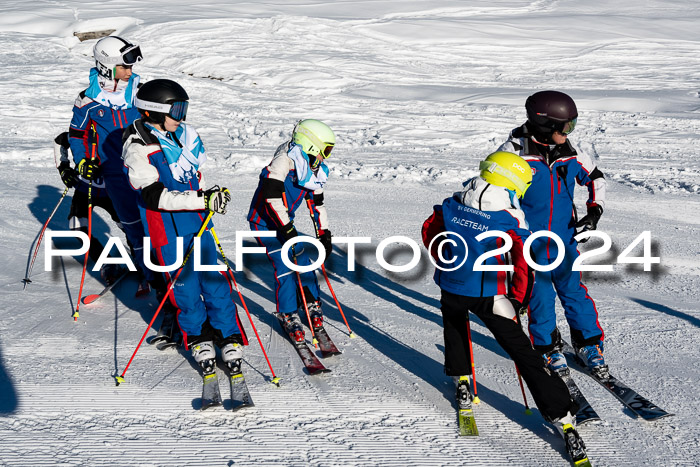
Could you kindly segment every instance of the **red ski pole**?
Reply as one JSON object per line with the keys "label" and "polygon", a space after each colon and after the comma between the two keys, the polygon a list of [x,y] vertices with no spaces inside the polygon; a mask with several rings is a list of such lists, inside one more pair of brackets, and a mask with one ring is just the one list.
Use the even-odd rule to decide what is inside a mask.
{"label": "red ski pole", "polygon": [[519,369],[516,363],[515,367],[519,382],[519,383],[524,401],[525,407],[526,408],[525,413],[528,415],[532,415],[532,412],[529,406],[526,394],[524,388],[522,377],[519,370]]}
{"label": "red ski pole", "polygon": [[262,351],[272,375],[272,383],[278,386],[280,385],[280,378],[276,376],[257,330],[254,324],[250,313],[246,304],[243,296],[236,282],[232,269],[229,264],[215,231],[212,227],[210,231],[218,247],[233,282],[233,285],[239,296],[243,307],[246,313],[250,323],[253,329]]}
{"label": "red ski pole", "polygon": [[[79,310],[82,294],[89,253],[89,247],[87,252],[86,252],[83,266],[80,286],[79,290],[78,301],[75,312],[73,314],[74,321],[77,321],[79,314]],[[92,240],[91,233],[92,219],[92,187],[93,181],[90,177],[88,188],[88,239],[91,244]],[[92,134],[92,148],[90,162],[95,161],[97,142],[97,135],[94,122],[91,126]]]}
{"label": "red ski pole", "polygon": [[[355,338],[356,336],[352,331],[348,323],[344,313],[335,294],[332,286],[327,275],[324,263],[321,267],[325,280],[333,297],[337,307],[344,321],[349,332],[349,338]],[[313,221],[314,218],[313,208],[311,200],[307,199],[307,206]],[[315,222],[311,222],[314,226],[316,234],[318,238],[318,228]]]}
{"label": "red ski pole", "polygon": [[[171,281],[170,285],[166,293],[162,299],[153,317],[149,323],[138,344],[137,345],[121,375],[115,377],[117,386],[124,382],[124,376],[130,365],[152,326],[158,315],[172,291],[176,283],[177,279],[181,273],[194,248],[194,243],[188,251],[179,269],[174,277]],[[205,219],[200,229],[196,235],[196,237],[201,237],[215,211],[210,211],[208,215]]]}

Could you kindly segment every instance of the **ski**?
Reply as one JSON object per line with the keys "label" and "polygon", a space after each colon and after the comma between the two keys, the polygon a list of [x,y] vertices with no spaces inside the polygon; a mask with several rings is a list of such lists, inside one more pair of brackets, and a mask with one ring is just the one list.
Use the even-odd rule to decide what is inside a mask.
{"label": "ski", "polygon": [[580,426],[589,422],[602,420],[587,400],[581,391],[578,387],[567,369],[566,374],[558,373],[558,374],[566,384],[571,396],[579,406],[579,410],[577,412],[575,417],[577,426]]}
{"label": "ski", "polygon": [[561,433],[565,442],[567,452],[575,467],[593,467],[588,457],[585,444],[576,430],[571,424],[565,424],[562,428]]}
{"label": "ski", "polygon": [[230,388],[231,410],[235,410],[245,407],[255,406],[250,394],[241,369],[241,360],[234,360],[229,367],[229,380]]}
{"label": "ski", "polygon": [[200,410],[204,410],[210,407],[222,404],[222,399],[219,387],[219,381],[215,368],[212,373],[202,373],[203,388],[202,389],[202,399],[201,397],[202,405]]}
{"label": "ski", "polygon": [[288,334],[284,327],[284,324],[280,314],[276,313],[277,320],[279,322],[283,332],[293,345],[303,363],[310,375],[330,372],[331,370],[325,367],[316,356],[309,346],[307,344],[305,340],[295,341]]}
{"label": "ski", "polygon": [[97,294],[93,294],[82,297],[81,302],[86,305],[93,303],[102,297],[114,288],[122,279],[128,275],[130,271],[128,269],[125,271],[115,279],[115,281],[105,287],[101,292]]}
{"label": "ski", "polygon": [[457,387],[456,396],[458,408],[458,423],[460,436],[477,436],[479,435],[475,419],[472,408],[472,398],[469,389],[469,380],[460,380]]}
{"label": "ski", "polygon": [[328,334],[324,327],[319,327],[321,328],[314,329],[315,335],[319,345],[319,348],[324,358],[336,355],[342,354],[335,345]]}
{"label": "ski", "polygon": [[621,381],[611,374],[606,377],[602,377],[594,373],[590,370],[576,353],[570,344],[564,342],[564,351],[567,356],[577,364],[577,368],[588,375],[600,384],[616,397],[619,401],[633,412],[637,416],[645,420],[650,421],[674,415],[660,408]]}
{"label": "ski", "polygon": [[173,335],[176,322],[176,312],[167,312],[164,316],[161,322],[156,335],[148,339],[148,343],[152,345],[157,344],[164,341],[173,341]]}
{"label": "ski", "polygon": [[179,347],[183,343],[183,338],[182,334],[177,330],[172,338],[167,340],[161,341],[160,343],[156,344],[156,348],[160,351],[166,350],[166,349]]}

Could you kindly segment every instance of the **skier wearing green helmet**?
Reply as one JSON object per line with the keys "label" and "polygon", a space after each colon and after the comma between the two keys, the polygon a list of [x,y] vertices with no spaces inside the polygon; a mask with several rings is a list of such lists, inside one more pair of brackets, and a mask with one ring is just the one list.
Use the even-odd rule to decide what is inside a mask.
{"label": "skier wearing green helmet", "polygon": [[[328,219],[324,202],[324,187],[327,181],[329,171],[324,161],[329,157],[335,144],[335,135],[329,126],[319,120],[308,119],[298,122],[294,128],[291,140],[279,146],[270,164],[262,170],[259,183],[252,200],[247,218],[253,231],[276,231],[276,237],[257,238],[258,243],[265,247],[274,268],[276,307],[286,332],[294,342],[304,342],[304,333],[298,311],[302,305],[302,292],[308,307],[314,330],[322,328],[323,323],[319,288],[314,272],[300,273],[303,290],[299,290],[296,274],[283,263],[281,249],[283,244],[298,235],[294,222],[295,212],[302,204],[307,203],[311,213],[316,236],[325,248],[326,257],[330,256],[332,248]],[[301,266],[310,265],[311,261],[299,244],[294,250],[290,250],[290,260],[294,260]]]}

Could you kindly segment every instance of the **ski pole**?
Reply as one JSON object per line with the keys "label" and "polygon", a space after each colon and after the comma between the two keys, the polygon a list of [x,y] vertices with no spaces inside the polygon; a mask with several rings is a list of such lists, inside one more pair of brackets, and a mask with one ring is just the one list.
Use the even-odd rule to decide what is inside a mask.
{"label": "ski pole", "polygon": [[26,277],[22,281],[24,284],[23,290],[25,290],[28,284],[32,282],[30,278],[33,268],[34,263],[37,256],[40,245],[43,239],[44,234],[52,218],[57,211],[59,207],[64,199],[69,189],[70,188],[66,187],[63,192],[58,202],[40,231],[37,242],[28,270]]}
{"label": "ski pole", "polygon": [[220,243],[217,235],[213,227],[210,230],[217,245],[233,282],[233,286],[239,295],[242,305],[246,313],[260,346],[272,375],[272,383],[278,386],[280,385],[280,378],[276,376],[257,330],[253,322],[252,317],[245,302],[244,298],[237,284],[231,267],[230,266],[223,249]]}
{"label": "ski pole", "polygon": [[[322,264],[321,268],[327,284],[332,295],[335,301],[337,307],[348,329],[350,338],[355,338],[356,336],[350,328],[344,313],[335,294],[325,269],[325,265]],[[313,221],[314,218],[312,205],[311,200],[307,199],[307,206]],[[318,238],[318,228],[315,222],[312,222],[315,230],[316,235]]]}
{"label": "ski pole", "polygon": [[[74,321],[77,321],[79,314],[79,310],[87,265],[89,254],[89,248],[85,255],[78,298],[78,301],[75,312],[73,314]],[[88,237],[90,244],[92,241],[91,233],[92,219],[92,187],[93,183],[92,178],[90,178],[88,188]],[[91,126],[92,134],[92,148],[90,162],[94,161],[96,153],[97,141],[97,135],[94,122]]]}
{"label": "ski pole", "polygon": [[[312,342],[315,347],[318,348],[318,341],[315,335],[315,332],[312,324],[304,291],[300,273],[297,271],[295,271],[298,281],[299,288],[298,293],[300,293],[302,298],[302,302],[304,306],[312,336]],[[294,246],[292,246],[292,254],[294,261],[295,265],[299,266],[297,259]],[[286,197],[286,193],[282,193],[283,204],[288,211],[289,209]],[[314,228],[316,228],[315,223],[314,224]]]}
{"label": "ski pole", "polygon": [[524,388],[522,377],[518,367],[515,363],[515,367],[519,382],[519,383],[524,401],[526,415],[532,415],[532,412],[529,406],[528,402]]}
{"label": "ski pole", "polygon": [[[124,376],[130,365],[152,326],[158,315],[175,286],[177,279],[181,273],[194,248],[194,239],[193,244],[189,249],[178,271],[172,280],[153,317],[149,323],[145,331],[130,358],[126,366],[121,375],[115,377],[117,386],[124,382]],[[196,235],[196,237],[201,237],[213,215],[215,211],[210,211],[208,215],[205,219],[200,229]]]}
{"label": "ski pole", "polygon": [[472,373],[472,378],[474,393],[473,404],[479,404],[480,400],[477,395],[477,388],[475,372],[475,367],[473,350],[469,317],[467,315],[467,322],[466,320],[467,327],[467,331],[469,347],[469,351],[471,363]]}
{"label": "ski pole", "polygon": [[350,338],[355,338],[356,336],[351,330],[347,320],[343,311],[336,296],[325,269],[325,265],[322,265],[321,268],[325,279],[331,293],[335,301],[337,307],[348,329]]}

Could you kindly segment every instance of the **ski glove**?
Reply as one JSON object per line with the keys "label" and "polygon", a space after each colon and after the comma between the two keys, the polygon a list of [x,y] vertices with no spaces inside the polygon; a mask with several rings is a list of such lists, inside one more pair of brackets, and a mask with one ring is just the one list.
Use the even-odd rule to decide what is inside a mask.
{"label": "ski glove", "polygon": [[278,231],[278,237],[281,243],[284,244],[289,240],[293,238],[298,236],[298,233],[292,221],[281,227]]}
{"label": "ski glove", "polygon": [[217,185],[208,190],[199,192],[204,198],[206,210],[213,211],[222,214],[226,214],[226,205],[231,200],[230,191],[226,188],[221,188]]}
{"label": "ski glove", "polygon": [[61,178],[63,182],[67,188],[71,188],[77,185],[78,182],[76,170],[71,167],[70,163],[64,161],[60,164],[58,168]]}
{"label": "ski glove", "polygon": [[325,249],[326,255],[326,259],[328,259],[332,252],[332,247],[331,234],[330,230],[325,230],[319,229],[319,234],[317,238],[321,243]]}
{"label": "ski glove", "polygon": [[85,179],[91,181],[99,177],[100,167],[98,162],[92,161],[87,159],[83,159],[77,166],[77,172]]}
{"label": "ski glove", "polygon": [[[598,205],[592,205],[587,208],[587,215],[582,218],[576,225],[576,228],[579,229],[576,233],[577,234],[591,230],[596,230],[599,221],[601,217],[603,212],[603,208]],[[589,239],[587,237],[578,243],[584,243]]]}

